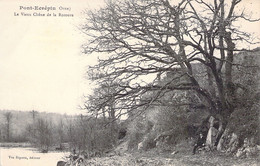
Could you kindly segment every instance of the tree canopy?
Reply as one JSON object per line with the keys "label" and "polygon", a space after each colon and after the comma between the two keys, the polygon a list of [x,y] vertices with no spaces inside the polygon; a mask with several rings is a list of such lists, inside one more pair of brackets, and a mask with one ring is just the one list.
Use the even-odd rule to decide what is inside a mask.
{"label": "tree canopy", "polygon": [[[177,2],[166,0],[135,0],[113,1],[107,1],[106,6],[96,11],[89,11],[86,24],[81,28],[89,38],[88,42],[83,46],[85,53],[90,54],[93,56],[99,53],[99,61],[97,65],[90,67],[88,72],[89,76],[92,80],[96,81],[99,86],[88,102],[86,102],[85,107],[90,110],[101,111],[107,108],[107,103],[113,103],[113,108],[119,117],[125,109],[129,112],[140,107],[144,108],[165,100],[165,95],[170,94],[177,94],[181,92],[186,92],[194,94],[198,99],[195,103],[191,100],[186,100],[184,104],[200,104],[206,107],[209,112],[214,115],[218,114],[224,117],[228,117],[232,112],[236,106],[236,89],[237,85],[232,81],[232,66],[237,65],[233,61],[235,51],[245,50],[245,48],[238,48],[237,43],[243,41],[253,45],[250,34],[242,31],[234,25],[238,21],[245,20],[250,22],[259,20],[253,20],[242,11],[236,9],[242,0],[233,0],[229,1],[221,0],[208,1],[204,0],[181,0]],[[198,67],[206,71],[203,77],[207,80],[203,83],[196,73]],[[170,74],[171,76],[166,79],[161,79]],[[151,81],[144,81],[148,77]],[[108,87],[111,91],[107,92]],[[171,103],[172,104],[182,104],[180,103]]]}

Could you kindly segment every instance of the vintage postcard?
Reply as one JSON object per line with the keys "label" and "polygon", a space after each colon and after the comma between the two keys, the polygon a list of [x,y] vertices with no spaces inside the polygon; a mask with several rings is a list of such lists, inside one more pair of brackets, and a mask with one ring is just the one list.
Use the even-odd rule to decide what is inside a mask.
{"label": "vintage postcard", "polygon": [[130,165],[188,165],[238,165],[259,165],[260,145],[260,24],[260,0],[61,0],[0,0],[0,166],[41,166]]}

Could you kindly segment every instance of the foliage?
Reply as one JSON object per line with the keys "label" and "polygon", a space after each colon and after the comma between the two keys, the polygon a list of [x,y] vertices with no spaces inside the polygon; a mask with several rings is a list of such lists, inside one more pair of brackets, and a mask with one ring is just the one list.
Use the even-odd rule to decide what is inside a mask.
{"label": "foliage", "polygon": [[[107,150],[112,148],[117,142],[117,128],[118,128],[117,123],[111,124],[108,120],[101,118],[97,118],[88,116],[80,115],[75,119],[70,121],[68,126],[66,128],[67,141],[70,142],[71,148],[76,150],[79,151],[83,151],[87,153],[97,152],[102,153]],[[111,125],[114,125],[113,128],[116,128],[116,130],[111,130]]]}
{"label": "foliage", "polygon": [[53,142],[52,142],[54,138],[53,137],[53,130],[51,122],[43,119],[38,119],[36,123],[36,125],[35,130],[36,128],[35,137],[36,145],[42,149],[48,151],[49,147],[51,146]]}
{"label": "foliage", "polygon": [[6,112],[5,114],[4,112],[5,121],[5,125],[6,139],[5,141],[10,142],[12,137],[11,136],[12,132],[11,134],[11,127],[13,118],[13,114],[10,112]]}
{"label": "foliage", "polygon": [[157,122],[155,128],[157,129],[155,129],[158,133],[157,135],[165,131],[171,131],[169,138],[167,141],[168,144],[170,144],[174,145],[180,141],[188,137],[187,129],[188,123],[188,119],[187,114],[183,108],[179,107],[171,108],[167,107],[165,108],[161,108],[160,113],[157,118]]}
{"label": "foliage", "polygon": [[139,143],[141,142],[145,134],[146,130],[145,123],[146,125],[147,121],[144,116],[140,116],[138,117],[137,117],[129,124],[127,130],[128,128],[128,140],[129,138],[128,145],[128,149],[136,149],[138,144]]}

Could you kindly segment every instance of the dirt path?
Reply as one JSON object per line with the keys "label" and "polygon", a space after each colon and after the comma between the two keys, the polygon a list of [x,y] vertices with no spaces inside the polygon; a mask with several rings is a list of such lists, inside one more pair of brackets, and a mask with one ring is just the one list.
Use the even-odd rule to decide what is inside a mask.
{"label": "dirt path", "polygon": [[98,157],[87,159],[84,164],[87,166],[260,166],[260,156],[253,158],[248,158],[240,159],[235,157],[229,156],[226,154],[218,152],[210,152],[202,154],[198,154],[192,155],[192,146],[185,144],[181,144],[175,148],[176,153],[171,155],[172,151],[162,153],[156,149],[145,152],[139,152],[133,151],[131,152],[127,151],[127,142],[121,142],[113,151],[113,152],[106,157],[102,157],[98,158]]}
{"label": "dirt path", "polygon": [[90,166],[94,166],[92,165],[99,166],[260,166],[260,158],[256,158],[238,159],[234,157],[230,157],[214,153],[204,154],[198,154],[194,155],[190,154],[183,154],[179,153],[174,155],[168,154],[157,154],[154,152],[150,153],[133,153],[135,154],[126,153],[121,155],[117,155],[109,157],[93,158],[85,161],[85,165]]}

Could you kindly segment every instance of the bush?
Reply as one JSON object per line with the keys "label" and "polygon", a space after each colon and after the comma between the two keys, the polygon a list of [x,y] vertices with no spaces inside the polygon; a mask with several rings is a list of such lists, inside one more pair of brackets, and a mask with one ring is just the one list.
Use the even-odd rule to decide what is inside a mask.
{"label": "bush", "polygon": [[138,117],[131,122],[128,127],[129,139],[128,145],[128,149],[132,150],[133,149],[137,148],[139,142],[140,143],[142,141],[143,137],[145,134],[145,127],[146,119],[144,117],[140,116],[141,117]]}
{"label": "bush", "polygon": [[167,143],[170,145],[174,145],[188,136],[187,128],[188,128],[187,114],[185,110],[185,108],[178,107],[172,108],[168,107],[166,108],[162,108],[160,109],[160,113],[158,114],[157,119],[155,126],[155,132],[157,136],[162,133],[166,131],[170,131],[169,140],[168,138]]}
{"label": "bush", "polygon": [[143,140],[143,150],[148,150],[156,147],[156,143],[155,138],[156,138],[156,134],[155,132],[151,132],[151,133],[146,134]]}

